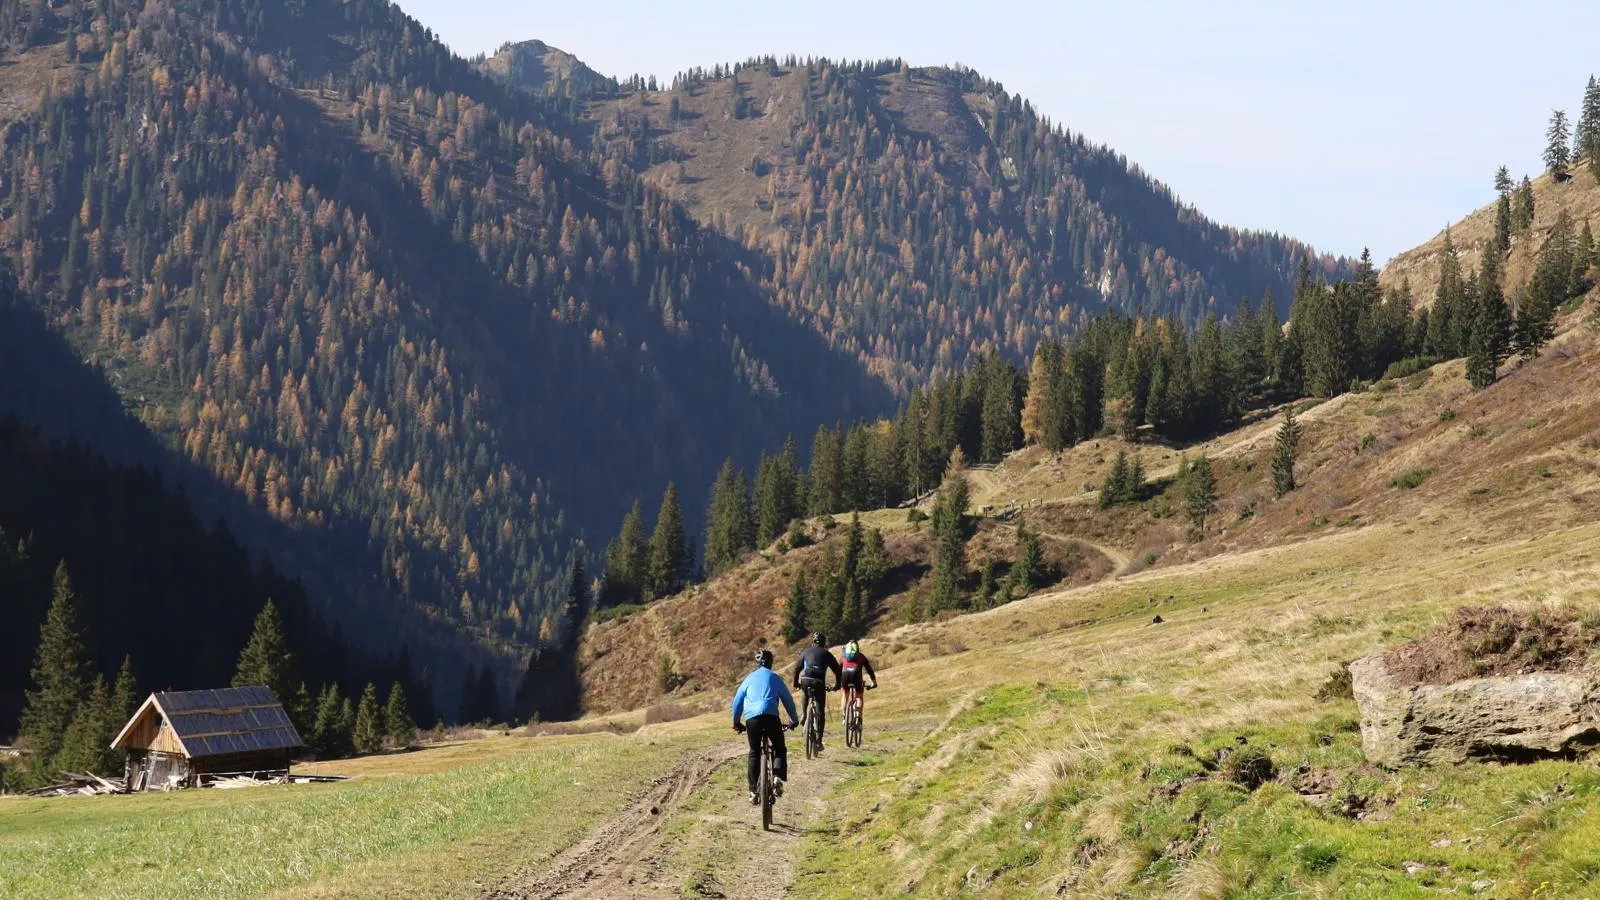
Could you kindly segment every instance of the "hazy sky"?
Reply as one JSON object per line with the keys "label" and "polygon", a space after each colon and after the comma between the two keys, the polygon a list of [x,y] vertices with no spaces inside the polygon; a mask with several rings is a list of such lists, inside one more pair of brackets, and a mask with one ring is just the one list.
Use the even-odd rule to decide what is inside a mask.
{"label": "hazy sky", "polygon": [[489,52],[506,40],[543,39],[609,75],[654,74],[666,80],[677,71],[769,53],[846,59],[903,57],[913,65],[965,63],[1029,99],[1042,114],[1121,152],[1213,218],[1232,225],[1282,231],[1329,251],[1354,254],[1369,245],[1378,261],[1427,239],[1449,222],[1492,199],[1492,172],[1503,163],[1516,175],[1537,172],[1550,110],[1564,107],[1574,119],[1588,75],[1600,71],[1600,1],[1530,0],[1517,4],[1479,0],[1309,3],[1298,0],[1169,0],[958,2],[951,0],[819,0],[780,4],[764,0],[624,0],[596,3],[489,0],[400,0],[401,5],[462,54]]}

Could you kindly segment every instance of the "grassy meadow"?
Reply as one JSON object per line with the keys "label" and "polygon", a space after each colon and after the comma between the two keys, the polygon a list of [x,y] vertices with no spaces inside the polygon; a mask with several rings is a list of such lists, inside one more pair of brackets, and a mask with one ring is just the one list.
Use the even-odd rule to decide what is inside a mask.
{"label": "grassy meadow", "polygon": [[626,737],[604,734],[542,738],[502,737],[311,767],[358,776],[341,783],[101,797],[0,799],[0,895],[9,898],[60,897],[475,897],[522,867],[548,858],[616,812],[632,794],[672,767],[698,738],[682,727],[665,726]]}

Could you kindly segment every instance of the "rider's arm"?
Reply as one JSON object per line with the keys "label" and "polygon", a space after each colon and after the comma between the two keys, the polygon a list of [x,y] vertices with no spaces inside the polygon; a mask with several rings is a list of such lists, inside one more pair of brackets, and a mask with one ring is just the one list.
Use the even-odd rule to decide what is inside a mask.
{"label": "rider's arm", "polygon": [[795,661],[791,682],[793,687],[799,687],[800,681],[800,676],[803,666],[804,657],[803,656]]}
{"label": "rider's arm", "polygon": [[877,679],[872,665],[869,659],[863,653],[860,657],[865,672],[872,680],[873,685],[877,686]]}
{"label": "rider's arm", "polygon": [[788,689],[779,678],[777,683],[780,690],[780,700],[789,715],[789,721],[791,725],[797,723],[799,719],[792,693]]}
{"label": "rider's arm", "polygon": [[739,725],[741,721],[742,712],[747,692],[747,682],[742,682],[733,700],[732,707],[732,719],[735,726]]}
{"label": "rider's arm", "polygon": [[842,684],[842,669],[837,659],[830,652],[827,656],[827,663],[834,677],[834,690],[839,689]]}

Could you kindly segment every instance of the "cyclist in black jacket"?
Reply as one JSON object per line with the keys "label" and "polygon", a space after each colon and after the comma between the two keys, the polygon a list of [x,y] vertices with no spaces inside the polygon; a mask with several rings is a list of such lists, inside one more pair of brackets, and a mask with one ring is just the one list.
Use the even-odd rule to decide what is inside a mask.
{"label": "cyclist in black jacket", "polygon": [[825,636],[820,632],[813,635],[812,646],[802,652],[795,665],[792,681],[793,685],[804,692],[803,709],[809,714],[810,700],[815,694],[819,716],[819,734],[825,730],[826,699],[824,694],[828,689],[825,676],[831,671],[834,679],[833,690],[838,688],[841,676],[841,665],[828,649]]}

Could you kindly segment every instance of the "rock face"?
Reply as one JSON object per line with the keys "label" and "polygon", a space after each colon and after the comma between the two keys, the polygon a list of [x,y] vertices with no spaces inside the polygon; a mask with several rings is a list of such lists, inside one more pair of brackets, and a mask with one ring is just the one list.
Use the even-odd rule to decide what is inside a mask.
{"label": "rock face", "polygon": [[1451,763],[1473,758],[1521,759],[1564,754],[1600,743],[1600,673],[1589,671],[1478,678],[1441,685],[1402,685],[1378,653],[1350,663],[1354,696],[1361,713],[1361,729],[1365,754],[1372,763],[1393,767],[1414,763]]}

